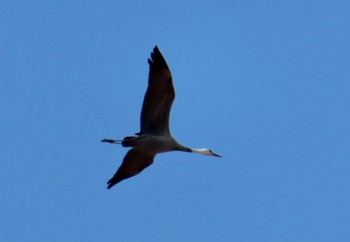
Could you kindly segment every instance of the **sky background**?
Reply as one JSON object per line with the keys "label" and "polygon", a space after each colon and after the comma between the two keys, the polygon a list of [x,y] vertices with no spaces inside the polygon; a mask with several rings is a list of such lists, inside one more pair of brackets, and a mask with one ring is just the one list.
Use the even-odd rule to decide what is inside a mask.
{"label": "sky background", "polygon": [[[0,0],[0,221],[0,241],[12,242],[25,241],[132,241],[171,241],[306,242],[350,241],[350,16],[350,2],[345,0],[283,1],[252,0],[244,1],[76,1],[20,1]],[[147,59],[157,43],[172,72],[176,94],[170,121],[172,133],[180,143],[193,147],[208,147],[222,155],[222,159],[194,154],[174,152],[157,155],[154,164],[138,175],[106,190],[106,182],[115,172],[128,149],[100,142],[102,138],[121,138],[138,132],[140,111],[147,85],[148,69]]]}

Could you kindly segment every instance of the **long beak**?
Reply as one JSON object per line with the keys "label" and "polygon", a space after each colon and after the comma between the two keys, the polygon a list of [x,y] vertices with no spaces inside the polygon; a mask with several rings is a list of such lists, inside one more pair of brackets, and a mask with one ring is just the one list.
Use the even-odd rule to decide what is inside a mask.
{"label": "long beak", "polygon": [[222,156],[213,152],[212,155],[218,157],[222,158]]}

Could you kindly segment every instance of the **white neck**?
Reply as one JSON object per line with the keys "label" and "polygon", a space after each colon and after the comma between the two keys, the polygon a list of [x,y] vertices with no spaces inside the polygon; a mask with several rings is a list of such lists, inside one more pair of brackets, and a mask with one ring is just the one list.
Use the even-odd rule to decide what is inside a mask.
{"label": "white neck", "polygon": [[210,151],[208,149],[204,148],[200,148],[194,149],[196,148],[191,148],[191,150],[192,152],[201,154],[206,155],[212,155]]}

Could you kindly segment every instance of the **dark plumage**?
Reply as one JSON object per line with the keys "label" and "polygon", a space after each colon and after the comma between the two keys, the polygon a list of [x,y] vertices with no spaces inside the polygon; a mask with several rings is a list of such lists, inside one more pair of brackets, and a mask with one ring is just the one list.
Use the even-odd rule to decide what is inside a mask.
{"label": "dark plumage", "polygon": [[148,87],[145,95],[141,113],[141,125],[140,131],[133,136],[126,137],[122,140],[104,139],[101,141],[105,142],[122,144],[123,147],[134,147],[127,152],[122,163],[114,175],[107,183],[108,189],[123,180],[131,177],[139,173],[153,163],[154,158],[157,153],[165,152],[175,150],[188,152],[192,152],[221,157],[208,149],[197,149],[185,147],[177,142],[171,135],[169,128],[169,116],[172,104],[175,97],[175,93],[173,85],[171,73],[165,60],[159,50],[156,45],[148,62],[150,67],[149,74]]}

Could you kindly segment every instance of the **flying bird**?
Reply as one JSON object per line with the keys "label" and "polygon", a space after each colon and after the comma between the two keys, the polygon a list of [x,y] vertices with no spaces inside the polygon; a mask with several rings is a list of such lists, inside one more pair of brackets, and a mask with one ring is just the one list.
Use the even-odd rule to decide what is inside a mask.
{"label": "flying bird", "polygon": [[132,147],[127,153],[123,160],[122,164],[114,175],[107,183],[109,189],[116,184],[123,180],[136,175],[152,164],[155,156],[159,153],[171,151],[181,151],[199,153],[204,155],[222,157],[211,150],[206,148],[190,148],[182,145],[175,140],[172,136],[169,129],[169,116],[171,108],[175,95],[171,73],[165,60],[157,46],[155,46],[148,61],[150,68],[149,72],[148,87],[145,95],[141,113],[140,131],[133,136],[128,136],[121,140],[109,139],[103,139],[102,142],[121,144],[124,147]]}

